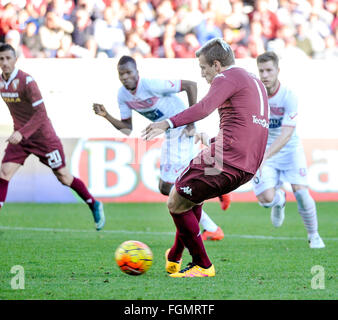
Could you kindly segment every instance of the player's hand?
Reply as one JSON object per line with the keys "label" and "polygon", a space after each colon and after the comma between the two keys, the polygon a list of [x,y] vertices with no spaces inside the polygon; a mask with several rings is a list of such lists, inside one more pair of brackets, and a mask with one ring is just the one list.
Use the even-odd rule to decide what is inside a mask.
{"label": "player's hand", "polygon": [[164,120],[165,121],[157,122],[153,123],[149,125],[142,131],[141,135],[143,139],[147,140],[151,140],[157,136],[165,132],[169,127],[169,126],[168,122]]}
{"label": "player's hand", "polygon": [[195,135],[196,129],[195,124],[193,123],[191,123],[187,125],[184,129],[182,133],[182,135],[186,135],[187,137],[191,137]]}
{"label": "player's hand", "polygon": [[206,133],[202,132],[200,133],[195,133],[195,144],[199,142],[200,140],[201,142],[201,143],[207,146],[211,145],[210,144],[210,139],[208,135]]}
{"label": "player's hand", "polygon": [[93,103],[93,109],[95,113],[96,114],[100,116],[105,117],[107,116],[107,112],[105,108],[102,104]]}
{"label": "player's hand", "polygon": [[18,144],[22,141],[23,137],[21,133],[19,131],[15,131],[6,141],[7,141],[12,144]]}

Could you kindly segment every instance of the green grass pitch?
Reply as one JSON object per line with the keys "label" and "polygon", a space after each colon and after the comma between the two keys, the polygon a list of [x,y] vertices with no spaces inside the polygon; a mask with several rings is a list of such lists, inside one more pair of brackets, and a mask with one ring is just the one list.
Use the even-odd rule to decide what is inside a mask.
{"label": "green grass pitch", "polygon": [[[0,212],[0,299],[5,300],[40,299],[45,300],[73,299],[156,300],[240,300],[244,299],[267,300],[313,299],[320,300],[336,300],[338,296],[337,272],[338,260],[337,214],[338,210],[338,202],[317,203],[319,226],[320,233],[326,245],[325,249],[309,249],[303,224],[295,203],[287,203],[284,225],[276,230],[270,222],[270,211],[261,207],[256,203],[233,203],[228,211],[222,212],[218,203],[208,201],[203,208],[223,230],[226,237],[221,241],[205,243],[208,254],[216,269],[216,277],[210,278],[176,279],[169,278],[164,269],[164,251],[171,246],[174,239],[174,225],[164,203],[132,204],[105,204],[106,224],[105,229],[99,232],[95,231],[91,213],[85,204],[7,204]],[[147,273],[137,277],[124,274],[118,268],[113,257],[116,247],[125,240],[138,240],[147,244],[154,253],[153,265]],[[21,265],[24,270],[24,289],[14,289],[11,285],[16,274],[11,272],[12,266]],[[183,265],[188,264],[190,257],[186,251],[183,257]],[[315,270],[313,266],[321,266],[321,275]]]}

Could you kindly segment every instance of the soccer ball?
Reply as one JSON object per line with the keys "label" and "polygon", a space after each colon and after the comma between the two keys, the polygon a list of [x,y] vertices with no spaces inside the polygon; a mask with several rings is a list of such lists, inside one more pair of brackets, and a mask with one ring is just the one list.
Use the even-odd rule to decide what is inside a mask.
{"label": "soccer ball", "polygon": [[152,264],[153,256],[152,252],[148,246],[142,242],[133,240],[129,240],[122,243],[117,249],[115,253],[115,258],[116,262],[120,269],[122,271],[127,274],[132,275],[140,275],[146,272],[150,268]]}

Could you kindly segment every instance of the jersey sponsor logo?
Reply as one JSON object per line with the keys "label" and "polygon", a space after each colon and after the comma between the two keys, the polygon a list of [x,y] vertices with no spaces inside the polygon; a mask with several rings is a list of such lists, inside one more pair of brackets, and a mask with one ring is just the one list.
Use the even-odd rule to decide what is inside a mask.
{"label": "jersey sponsor logo", "polygon": [[307,175],[307,171],[306,168],[300,168],[299,171],[300,176],[305,177]]}
{"label": "jersey sponsor logo", "polygon": [[192,189],[188,186],[184,186],[186,187],[180,187],[181,190],[186,194],[192,196]]}
{"label": "jersey sponsor logo", "polygon": [[282,118],[275,119],[271,119],[270,117],[269,122],[269,128],[271,128],[272,129],[281,127],[282,123]]}
{"label": "jersey sponsor logo", "polygon": [[14,98],[19,97],[19,94],[16,92],[2,92],[1,95],[3,98]]}
{"label": "jersey sponsor logo", "polygon": [[155,121],[159,119],[165,115],[158,109],[154,109],[156,110],[152,110],[147,112],[143,112],[139,111],[140,115],[141,114],[148,119],[152,121]]}
{"label": "jersey sponsor logo", "polygon": [[9,103],[16,103],[21,102],[21,98],[20,100],[19,95],[17,92],[2,92],[1,95],[4,101],[4,102]]}
{"label": "jersey sponsor logo", "polygon": [[265,119],[261,119],[254,115],[252,115],[253,119],[253,123],[256,124],[257,124],[263,127],[263,128],[267,128],[268,130],[269,126],[268,121]]}

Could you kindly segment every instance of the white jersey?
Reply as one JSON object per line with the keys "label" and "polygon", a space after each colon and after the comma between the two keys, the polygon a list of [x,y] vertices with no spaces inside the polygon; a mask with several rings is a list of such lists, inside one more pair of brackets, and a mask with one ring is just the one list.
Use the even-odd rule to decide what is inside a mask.
{"label": "white jersey", "polygon": [[[118,92],[118,102],[120,110],[121,120],[131,118],[132,114],[132,110],[134,110],[153,122],[161,121],[169,118],[186,109],[187,107],[181,99],[175,94],[181,91],[181,80],[171,80],[149,79],[140,78],[137,87],[135,94],[130,93],[123,85]],[[164,182],[174,183],[176,179],[189,163],[192,158],[198,153],[198,147],[194,142],[193,137],[188,137],[182,132],[186,126],[166,130],[165,139],[161,149],[161,154],[160,177]]]}
{"label": "white jersey", "polygon": [[[287,126],[296,127],[298,112],[298,103],[296,95],[291,90],[284,86],[280,85],[275,94],[269,97],[270,114],[269,125],[269,129],[267,149],[277,137],[280,136],[283,126]],[[293,164],[291,153],[297,152],[297,148],[302,148],[299,138],[295,130],[287,144],[276,154],[267,160],[276,164],[282,169],[291,168]]]}
{"label": "white jersey", "polygon": [[175,94],[181,91],[181,80],[146,79],[140,78],[138,82],[135,94],[130,93],[123,85],[118,92],[118,101],[121,117],[122,120],[131,118],[133,109],[153,122],[161,121],[171,117],[184,110],[186,107],[183,101]]}

